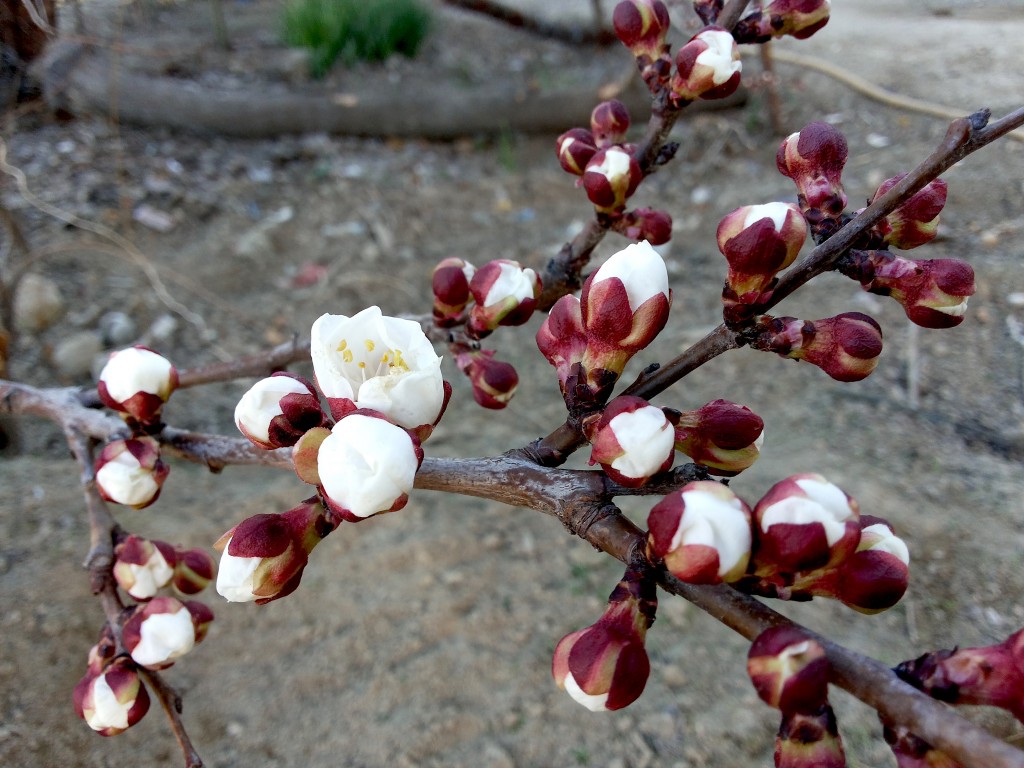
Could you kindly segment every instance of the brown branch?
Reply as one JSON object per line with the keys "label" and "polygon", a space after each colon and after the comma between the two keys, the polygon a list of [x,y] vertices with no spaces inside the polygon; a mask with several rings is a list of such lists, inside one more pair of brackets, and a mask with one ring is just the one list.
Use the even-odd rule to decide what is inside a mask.
{"label": "brown branch", "polygon": [[729,0],[718,15],[717,24],[725,29],[730,30],[736,25],[749,3],[749,0]]}
{"label": "brown branch", "polygon": [[163,678],[158,672],[140,667],[140,672],[153,690],[161,704],[170,722],[172,730],[184,756],[186,768],[203,768],[204,763],[191,742],[181,718],[182,708],[182,700],[180,696]]}
{"label": "brown branch", "polygon": [[443,0],[447,5],[469,11],[479,13],[506,24],[536,35],[553,39],[572,44],[592,44],[606,46],[618,41],[614,31],[600,27],[600,18],[595,18],[595,30],[586,30],[582,28],[552,23],[521,12],[490,0]]}

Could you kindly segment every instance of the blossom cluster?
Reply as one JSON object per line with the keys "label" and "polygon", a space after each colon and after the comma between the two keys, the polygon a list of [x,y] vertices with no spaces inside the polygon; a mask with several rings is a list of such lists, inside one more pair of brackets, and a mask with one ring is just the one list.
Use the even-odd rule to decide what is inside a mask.
{"label": "blossom cluster", "polygon": [[257,514],[229,529],[214,546],[222,552],[216,590],[229,601],[266,603],[290,594],[298,586],[312,549],[342,522],[353,522],[405,507],[423,457],[422,442],[426,440],[447,406],[452,391],[440,372],[440,359],[418,322],[386,316],[374,305],[352,316],[325,314],[314,322],[311,333],[311,356],[316,384],[293,374],[280,372],[257,382],[239,399],[234,418],[239,431],[261,450],[290,449],[295,470],[300,479],[316,488],[316,494],[286,512]]}

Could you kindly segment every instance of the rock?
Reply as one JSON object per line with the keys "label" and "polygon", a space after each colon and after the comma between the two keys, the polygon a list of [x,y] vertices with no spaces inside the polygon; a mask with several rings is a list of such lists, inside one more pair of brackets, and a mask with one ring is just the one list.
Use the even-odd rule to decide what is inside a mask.
{"label": "rock", "polygon": [[157,209],[147,204],[143,204],[135,208],[132,215],[133,219],[142,225],[161,233],[166,233],[173,229],[177,223],[173,216],[163,211]]}
{"label": "rock", "polygon": [[38,332],[50,326],[64,314],[64,303],[58,286],[53,280],[35,273],[27,273],[19,284],[14,301],[14,324],[20,330],[30,332]]}
{"label": "rock", "polygon": [[79,331],[61,341],[52,353],[52,362],[61,376],[68,379],[79,379],[91,373],[93,368],[93,363],[103,350],[103,343],[99,334],[93,331]]}
{"label": "rock", "polygon": [[118,311],[111,311],[103,315],[99,321],[99,329],[105,344],[111,347],[122,347],[127,345],[136,338],[137,330],[135,323],[126,313]]}

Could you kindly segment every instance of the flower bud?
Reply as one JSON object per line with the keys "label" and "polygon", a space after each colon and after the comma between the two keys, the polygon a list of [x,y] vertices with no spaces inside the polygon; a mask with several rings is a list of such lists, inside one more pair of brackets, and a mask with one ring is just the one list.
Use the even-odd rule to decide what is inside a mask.
{"label": "flower bud", "polygon": [[1003,708],[1024,723],[1024,630],[1019,630],[1001,643],[983,647],[935,651],[899,665],[895,670],[900,678],[935,698],[952,704],[985,705]]}
{"label": "flower bud", "polygon": [[137,664],[148,669],[161,669],[172,665],[174,661],[189,652],[195,646],[195,629],[191,613],[182,602],[172,597],[158,597],[143,605],[138,606],[124,625],[122,631],[122,640],[125,648]]}
{"label": "flower bud", "polygon": [[630,117],[627,107],[619,100],[610,100],[599,103],[591,113],[591,130],[597,148],[601,149],[624,143],[630,123]]}
{"label": "flower bud", "polygon": [[852,250],[840,266],[842,273],[860,281],[863,288],[872,293],[890,296],[901,304],[909,319],[916,324],[928,328],[951,328],[963,322],[969,298],[975,291],[974,271],[969,264],[955,259],[911,260],[898,257],[886,250],[858,251]]}
{"label": "flower bud", "polygon": [[883,737],[890,746],[896,759],[897,768],[962,768],[959,763],[910,732],[903,726],[897,726],[883,722]]}
{"label": "flower bud", "polygon": [[88,672],[75,687],[73,697],[75,712],[94,730],[105,737],[120,733],[140,721],[149,709],[150,701],[148,693],[140,678],[134,663],[127,657],[119,656],[97,673]]}
{"label": "flower bud", "polygon": [[515,326],[524,324],[532,314],[541,292],[541,280],[533,269],[523,267],[516,261],[500,259],[488,262],[474,274],[469,286],[476,303],[471,312],[467,328],[471,335],[482,338],[489,334],[499,326]]}
{"label": "flower bud", "polygon": [[653,621],[656,604],[653,583],[638,576],[635,572],[627,571],[626,575],[611,595],[608,607],[597,623],[567,635],[558,644],[554,653],[552,671],[556,684],[581,705],[592,711],[615,710],[628,706],[641,695],[649,675],[650,666],[644,643],[645,632]]}
{"label": "flower bud", "polygon": [[194,548],[186,550],[176,550],[176,559],[172,581],[174,588],[183,595],[194,595],[204,590],[212,581],[216,574],[216,563],[212,556],[203,549]]}
{"label": "flower bud", "polygon": [[405,319],[383,316],[379,307],[372,306],[351,317],[325,314],[314,323],[311,332],[311,356],[317,384],[327,398],[332,414],[337,419],[358,408],[370,408],[382,413],[399,426],[417,430],[438,423],[450,397],[450,385],[443,381],[440,367],[441,361],[419,323]]}
{"label": "flower bud", "polygon": [[662,258],[648,242],[641,242],[630,245],[613,255],[585,281],[581,295],[582,322],[587,336],[587,368],[601,367],[621,373],[630,356],[651,343],[667,322],[671,297],[666,266]]}
{"label": "flower bud", "polygon": [[663,411],[639,397],[621,396],[613,400],[606,408],[588,435],[592,444],[590,464],[599,463],[606,474],[621,485],[630,488],[641,487],[652,476],[671,467],[674,456],[674,431]]}
{"label": "flower bud", "polygon": [[101,401],[109,408],[127,414],[142,424],[151,424],[158,420],[161,408],[178,385],[178,373],[172,364],[162,356],[144,347],[136,346],[113,353],[100,373],[97,389]]}
{"label": "flower bud", "polygon": [[223,552],[218,571],[216,588],[218,593],[230,602],[255,602],[263,604],[290,594],[298,587],[309,554],[318,543],[335,528],[322,505],[313,497],[283,514],[259,514],[248,518],[224,534],[213,546]]}
{"label": "flower bud", "polygon": [[820,368],[832,378],[844,382],[860,381],[871,374],[877,366],[882,349],[882,334],[880,326],[873,318],[858,312],[847,312],[834,317],[811,321],[803,321],[790,317],[765,319],[768,330],[758,338],[756,348],[774,352],[781,356],[808,362]]}
{"label": "flower bud", "polygon": [[837,486],[817,474],[797,474],[776,483],[755,506],[753,513],[756,524],[755,572],[760,575],[779,572],[797,573],[834,567],[849,557],[855,550],[860,539],[859,510],[857,503]]}
{"label": "flower bud", "polygon": [[826,703],[816,712],[811,714],[783,712],[782,720],[776,740],[774,759],[776,768],[846,768],[846,760],[833,709]]}
{"label": "flower bud", "polygon": [[433,316],[436,324],[440,327],[450,327],[458,321],[463,311],[472,299],[469,286],[475,272],[473,265],[459,258],[450,257],[442,260],[434,269],[432,276],[432,288],[434,297]]}
{"label": "flower bud", "polygon": [[[842,171],[848,157],[848,148],[846,140],[838,130],[824,122],[812,122],[783,141],[776,155],[777,169],[785,176],[793,180],[798,189],[800,206],[809,219],[815,221],[820,220],[822,214],[828,218],[837,218],[846,207],[847,200],[841,181]],[[808,211],[820,211],[819,215],[809,216]]]}
{"label": "flower bud", "polygon": [[784,203],[770,203],[762,205],[743,206],[722,219],[717,230],[718,247],[728,261],[729,267],[723,299],[749,304],[757,302],[761,293],[770,286],[777,273],[794,262],[805,241],[807,229],[805,220],[795,205]]}
{"label": "flower bud", "polygon": [[727,476],[733,476],[746,469],[757,460],[764,437],[764,421],[747,407],[722,399],[705,404],[698,410],[680,413],[675,428],[675,449],[690,457],[693,461],[706,467],[711,474]]}
{"label": "flower bud", "polygon": [[318,471],[325,503],[335,518],[355,522],[378,513],[398,510],[405,506],[423,457],[419,441],[407,431],[370,412],[358,411],[340,420],[321,444],[318,456]]}
{"label": "flower bud", "polygon": [[712,27],[700,32],[680,48],[676,56],[676,71],[671,80],[671,89],[677,101],[691,101],[699,98],[708,99],[726,98],[736,91],[740,83],[742,67],[738,46],[730,33],[720,28]]}
{"label": "flower bud", "polygon": [[760,698],[766,703],[787,713],[815,714],[827,701],[830,664],[821,645],[798,626],[789,625],[771,627],[760,634],[754,641],[748,653],[747,671]]}
{"label": "flower bud", "polygon": [[319,398],[311,383],[298,376],[283,372],[278,372],[257,382],[240,398],[234,412],[235,423],[240,432],[258,447],[269,450],[294,445],[301,435],[310,429],[321,426],[326,418],[321,408]]}
{"label": "flower bud", "polygon": [[736,30],[737,39],[742,43],[764,42],[770,39],[790,35],[798,39],[806,39],[826,25],[830,14],[830,0],[772,0],[761,11],[757,11],[743,18],[739,23]]}
{"label": "flower bud", "polygon": [[560,164],[565,172],[578,176],[582,176],[587,164],[597,151],[595,139],[591,131],[583,128],[573,128],[559,136],[556,141],[556,149]]}
{"label": "flower bud", "polygon": [[541,353],[556,370],[559,378],[560,390],[568,403],[576,389],[578,375],[586,376],[580,365],[587,349],[587,336],[582,324],[582,314],[580,300],[572,294],[567,294],[557,301],[546,316],[536,335],[536,342]]}
{"label": "flower bud", "polygon": [[862,515],[859,521],[861,535],[856,551],[835,568],[810,579],[807,583],[796,584],[796,589],[815,596],[824,596],[839,600],[849,607],[866,614],[873,614],[894,606],[904,595],[909,583],[909,551],[903,540],[896,536],[888,522],[874,516]]}
{"label": "flower bud", "polygon": [[667,36],[670,25],[669,13],[664,3],[659,0],[626,0],[616,5],[613,12],[613,25],[618,39],[638,58],[645,56],[653,60],[659,58],[667,49]]}
{"label": "flower bud", "polygon": [[[884,244],[904,249],[911,249],[931,241],[937,233],[940,213],[945,204],[947,196],[947,183],[941,179],[934,179],[903,203],[894,211],[887,215],[881,228],[884,236]],[[873,196],[872,202],[881,197],[907,176],[905,172],[883,182]]]}
{"label": "flower bud", "polygon": [[184,604],[191,617],[193,625],[195,637],[195,643],[197,644],[204,640],[208,633],[210,625],[214,619],[214,613],[206,604],[195,600],[185,600]]}
{"label": "flower bud", "polygon": [[169,472],[169,467],[160,460],[159,443],[149,436],[125,440],[114,440],[103,447],[95,462],[95,479],[98,492],[107,501],[139,509],[149,506],[158,498],[162,485]]}
{"label": "flower bud", "polygon": [[648,528],[647,551],[652,561],[663,561],[667,570],[684,582],[698,584],[712,584],[735,581],[744,575],[750,558],[752,543],[751,509],[726,486],[714,481],[697,481],[667,495],[651,509],[647,521]]}
{"label": "flower bud", "polygon": [[456,363],[460,370],[468,376],[471,382],[474,400],[484,408],[497,410],[505,408],[513,396],[518,386],[519,378],[515,368],[509,363],[493,359],[495,352],[491,350],[480,350],[471,352],[461,352],[456,355]]}
{"label": "flower bud", "polygon": [[168,584],[174,576],[177,560],[173,547],[165,542],[159,541],[151,541],[135,535],[131,535],[118,543],[114,550],[115,558],[112,570],[118,585],[137,601],[145,601],[154,597],[160,589]]}
{"label": "flower bud", "polygon": [[643,208],[626,212],[621,219],[613,224],[613,228],[632,241],[646,241],[655,246],[665,244],[671,239],[672,231],[672,218],[667,212],[648,208]]}
{"label": "flower bud", "polygon": [[635,191],[644,176],[636,159],[626,149],[616,146],[598,150],[587,164],[582,178],[584,187],[589,199],[600,212],[613,213],[621,211],[626,201]]}

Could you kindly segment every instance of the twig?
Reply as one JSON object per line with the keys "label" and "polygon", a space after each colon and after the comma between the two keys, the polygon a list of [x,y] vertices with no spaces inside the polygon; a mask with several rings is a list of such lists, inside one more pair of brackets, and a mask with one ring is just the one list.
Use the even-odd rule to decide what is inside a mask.
{"label": "twig", "polygon": [[204,763],[191,742],[181,717],[182,709],[182,700],[180,696],[163,678],[160,673],[140,667],[140,672],[153,690],[161,704],[170,722],[172,730],[184,756],[186,768],[203,768]]}
{"label": "twig", "polygon": [[614,32],[600,26],[600,18],[595,11],[595,30],[590,30],[557,24],[540,19],[489,0],[442,0],[447,5],[482,14],[514,27],[536,35],[553,39],[572,44],[586,44],[609,45],[617,41]]}

